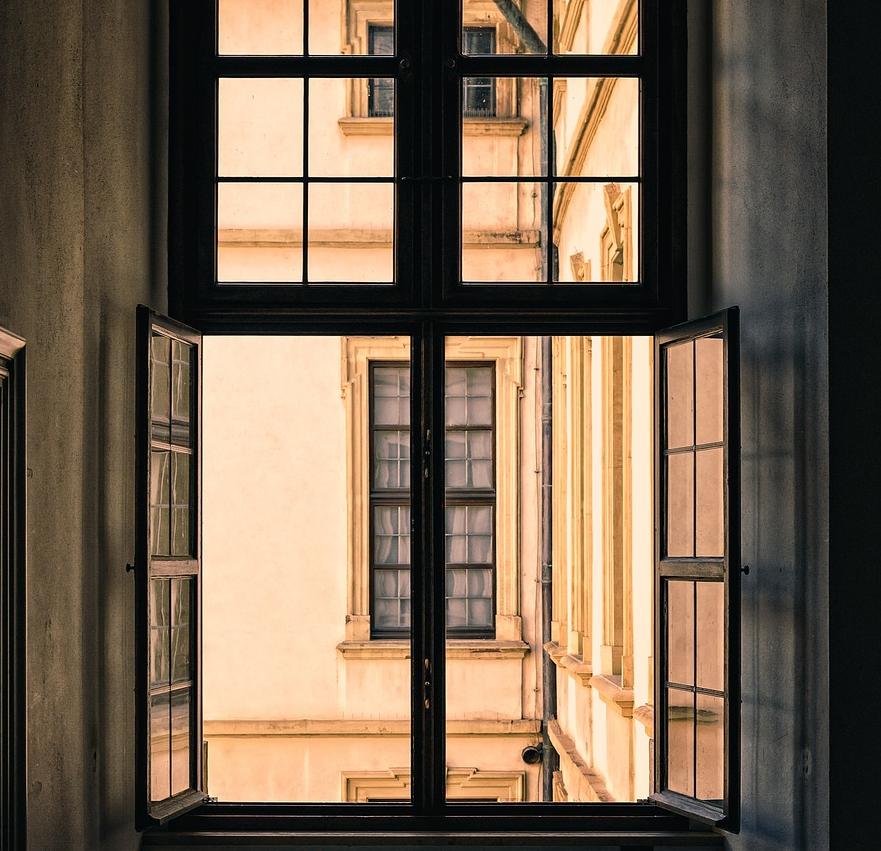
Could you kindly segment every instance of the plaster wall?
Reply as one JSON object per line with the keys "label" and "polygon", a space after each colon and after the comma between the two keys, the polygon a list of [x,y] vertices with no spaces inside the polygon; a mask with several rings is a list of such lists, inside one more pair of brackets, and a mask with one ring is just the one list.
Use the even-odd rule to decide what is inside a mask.
{"label": "plaster wall", "polygon": [[124,566],[133,557],[134,312],[138,301],[164,308],[164,90],[160,70],[164,49],[164,3],[94,0],[8,0],[0,6],[0,208],[0,255],[4,259],[0,292],[0,322],[28,339],[28,551],[27,608],[28,815],[30,848],[136,848],[139,841],[133,829],[133,583]]}
{"label": "plaster wall", "polygon": [[752,567],[743,582],[743,684],[742,831],[728,842],[732,849],[828,848],[828,452],[826,138],[826,3],[819,0],[776,2],[745,1],[712,3],[709,161],[711,165],[711,274],[692,309],[695,314],[739,304],[741,311],[743,561]]}

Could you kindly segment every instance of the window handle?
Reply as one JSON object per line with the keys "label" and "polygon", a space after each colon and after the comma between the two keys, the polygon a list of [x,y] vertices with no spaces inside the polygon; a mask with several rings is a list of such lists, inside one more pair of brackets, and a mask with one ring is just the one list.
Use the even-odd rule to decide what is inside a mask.
{"label": "window handle", "polygon": [[431,668],[429,659],[425,657],[424,662],[423,702],[424,708],[429,710],[431,707]]}

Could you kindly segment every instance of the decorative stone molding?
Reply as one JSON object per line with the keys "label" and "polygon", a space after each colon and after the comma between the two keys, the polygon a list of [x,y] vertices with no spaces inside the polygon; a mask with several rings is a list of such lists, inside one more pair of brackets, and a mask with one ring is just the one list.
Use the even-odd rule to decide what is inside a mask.
{"label": "decorative stone molding", "polygon": [[548,642],[544,646],[552,662],[561,670],[565,671],[583,687],[590,687],[590,681],[593,675],[592,666],[579,656],[567,653],[554,642]]}
{"label": "decorative stone molding", "polygon": [[[410,737],[410,720],[402,719],[385,720],[365,719],[295,719],[283,720],[263,719],[243,720],[204,720],[204,733],[206,737],[217,738],[286,737],[323,737],[334,738],[379,736],[384,737]],[[541,732],[540,721],[533,719],[512,720],[448,720],[446,726],[447,734],[452,737],[478,736],[483,737],[538,737]]]}
{"label": "decorative stone molding", "polygon": [[[526,773],[518,771],[488,771],[471,768],[448,768],[446,774],[446,794],[448,800],[465,799],[471,800],[478,799],[501,802],[520,802],[525,800]],[[411,773],[409,769],[390,769],[386,772],[343,772],[342,777],[343,800],[349,802],[363,802],[383,800],[407,800],[410,796]]]}
{"label": "decorative stone molding", "polygon": [[[530,653],[530,645],[518,640],[449,639],[446,643],[446,659],[475,659],[484,660],[521,659]],[[346,659],[373,660],[378,659],[411,659],[410,643],[406,640],[382,639],[364,641],[344,641],[337,645],[337,651]]]}
{"label": "decorative stone molding", "polygon": [[604,803],[615,800],[609,792],[601,775],[589,766],[578,751],[572,738],[564,732],[557,720],[551,720],[548,725],[548,735],[553,746],[560,757],[562,774],[570,779],[566,786],[568,800]]}
{"label": "decorative stone molding", "polygon": [[[484,643],[483,657],[523,655],[520,607],[520,530],[519,526],[520,484],[520,401],[523,385],[522,345],[520,336],[463,336],[447,338],[446,357],[449,361],[491,361],[495,363],[496,386],[496,635],[496,642]],[[409,337],[356,337],[342,337],[341,348],[342,393],[346,412],[347,506],[348,542],[348,606],[344,642],[370,642],[369,439],[369,364],[373,361],[409,362]],[[475,655],[465,642],[450,641],[450,648],[461,647],[464,659]],[[340,651],[345,656],[348,650],[359,652],[353,645]],[[394,652],[379,645],[379,652]]]}
{"label": "decorative stone molding", "polygon": [[623,717],[632,717],[634,700],[633,689],[623,687],[610,676],[598,675],[590,678],[589,685],[597,691],[601,698]]}
{"label": "decorative stone molding", "polygon": [[654,735],[654,707],[648,704],[644,704],[633,711],[633,718],[641,723],[645,729],[647,735],[652,739]]}

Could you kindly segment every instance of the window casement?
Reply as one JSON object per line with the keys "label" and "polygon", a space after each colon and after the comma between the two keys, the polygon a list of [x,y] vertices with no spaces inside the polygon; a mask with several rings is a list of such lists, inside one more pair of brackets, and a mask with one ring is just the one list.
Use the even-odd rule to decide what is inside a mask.
{"label": "window casement", "polygon": [[25,447],[25,369],[26,347],[24,339],[0,327],[0,677],[3,699],[0,706],[0,844],[2,848],[16,849],[25,847],[27,814],[26,808],[25,643],[26,464]]}
{"label": "window casement", "polygon": [[[139,788],[143,825],[185,814],[175,823],[188,830],[361,830],[366,814],[380,830],[424,827],[521,830],[567,830],[685,831],[689,817],[737,829],[737,386],[736,329],[730,316],[667,328],[685,319],[683,122],[684,2],[626,0],[615,3],[454,0],[425,4],[388,0],[341,0],[340,4],[203,0],[172,7],[172,119],[169,306],[176,322],[142,312],[138,462]],[[199,375],[201,334],[340,335],[347,485],[347,608],[336,646],[341,673],[351,660],[409,660],[410,720],[397,720],[411,740],[411,766],[347,774],[338,804],[236,805],[206,802],[201,751]],[[451,776],[473,763],[448,754],[447,725],[462,725],[450,692],[474,652],[535,673],[555,654],[589,686],[598,677],[624,692],[629,679],[628,632],[619,579],[628,555],[569,531],[563,572],[548,564],[555,586],[570,586],[534,652],[523,636],[537,612],[522,608],[520,444],[537,440],[523,430],[524,338],[553,337],[553,411],[612,455],[609,466],[586,467],[583,448],[565,456],[562,506],[581,502],[580,525],[625,524],[627,439],[614,412],[628,355],[621,338],[655,335],[657,485],[653,495],[659,533],[654,602],[654,792],[651,802],[593,806],[557,771],[540,806],[519,800],[514,777],[485,777],[488,786],[449,795]],[[677,346],[693,347],[693,410],[724,396],[723,437],[672,444],[666,435],[682,424],[681,397],[664,395],[674,375],[667,359]],[[177,421],[152,407],[185,361],[190,366],[190,419]],[[547,749],[577,752],[553,717],[538,731]],[[612,423],[595,418],[586,407],[598,394],[611,401]],[[721,341],[723,370],[705,368],[706,340]],[[604,575],[602,605],[576,576]],[[584,649],[601,638],[604,651],[586,667]],[[152,353],[152,339],[169,340],[170,357]],[[495,419],[470,422],[467,411],[487,408]]]}

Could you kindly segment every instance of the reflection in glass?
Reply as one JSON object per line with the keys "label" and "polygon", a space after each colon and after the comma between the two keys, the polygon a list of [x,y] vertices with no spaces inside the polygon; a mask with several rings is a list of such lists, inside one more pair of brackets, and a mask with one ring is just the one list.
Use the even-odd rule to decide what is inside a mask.
{"label": "reflection in glass", "polygon": [[150,495],[151,555],[171,555],[170,527],[170,482],[171,452],[163,450],[157,451],[153,450],[151,454],[150,475],[151,480]]}
{"label": "reflection in glass", "polygon": [[168,692],[151,697],[150,704],[150,796],[152,801],[160,801],[169,797],[171,793],[170,723],[170,708]]}
{"label": "reflection in glass", "polygon": [[638,53],[638,11],[639,3],[635,0],[624,2],[620,0],[592,0],[588,3],[582,3],[575,0],[554,0],[554,54],[594,55],[633,54]]}
{"label": "reflection in glass", "polygon": [[725,552],[724,524],[723,448],[719,447],[707,450],[699,450],[696,454],[696,489],[697,509],[696,556],[723,557]]}
{"label": "reflection in glass", "polygon": [[692,557],[694,553],[694,509],[695,505],[694,456],[690,451],[667,455],[667,515],[666,519],[667,529],[667,557]]}
{"label": "reflection in glass", "polygon": [[723,582],[699,582],[697,586],[697,687],[723,691],[725,687],[724,678],[725,668],[724,649],[725,631],[724,611],[725,589]]}
{"label": "reflection in glass", "polygon": [[637,183],[559,181],[554,185],[553,212],[553,241],[556,257],[552,270],[552,281],[566,284],[589,283],[624,284],[635,283],[639,277],[638,236],[639,188]]}
{"label": "reflection in glass", "polygon": [[217,273],[219,282],[254,282],[275,283],[298,282],[302,280],[302,213],[303,189],[299,184],[279,183],[245,183],[223,182],[217,186],[218,210],[218,236]]}
{"label": "reflection in glass", "polygon": [[190,688],[172,692],[170,701],[171,733],[171,794],[175,795],[187,790],[191,786],[190,772],[191,726],[191,709]]}
{"label": "reflection in glass", "polygon": [[220,78],[218,85],[218,175],[230,177],[294,177],[302,175],[303,159],[303,80],[294,78]]}
{"label": "reflection in glass", "polygon": [[488,4],[480,0],[462,0],[462,13],[461,50],[464,55],[531,54],[547,53],[547,0],[536,0],[527,4],[518,4],[511,2]]}
{"label": "reflection in glass", "polygon": [[[364,177],[385,177],[390,179],[395,175],[394,158],[394,80],[380,80],[364,78],[311,78],[309,84],[309,176],[351,177],[355,180]],[[361,116],[387,119],[380,134],[374,133],[368,136],[352,135],[358,129],[357,125],[343,129],[340,119],[347,114],[348,104],[354,104]],[[310,218],[314,215],[310,204]]]}
{"label": "reflection in glass", "polygon": [[154,440],[167,443],[169,439],[170,407],[169,368],[171,342],[169,338],[161,334],[153,333],[151,340],[151,433]]}
{"label": "reflection in glass", "polygon": [[[570,77],[554,79],[554,174],[563,177],[602,177],[611,176],[635,178],[639,175],[639,113],[640,93],[639,80],[635,78],[613,77]],[[594,135],[589,146],[584,145],[585,121],[585,109],[595,103],[604,103],[602,119],[593,130]]]}
{"label": "reflection in glass", "polygon": [[697,398],[696,403],[696,444],[717,443],[723,441],[724,391],[724,341],[718,337],[706,337],[695,340],[695,362]]}
{"label": "reflection in glass", "polygon": [[694,796],[694,696],[693,692],[677,689],[667,689],[668,736],[667,745],[667,786],[671,791],[690,796]]}
{"label": "reflection in glass", "polygon": [[218,0],[218,48],[220,54],[237,55],[299,55],[303,53],[303,0]]}
{"label": "reflection in glass", "polygon": [[169,604],[169,581],[153,579],[150,583],[150,611],[151,675],[150,680],[152,686],[165,685],[169,682]]}
{"label": "reflection in glass", "polygon": [[192,587],[192,579],[172,579],[170,583],[171,587],[171,604],[173,616],[171,638],[171,657],[172,665],[171,682],[181,682],[191,678],[190,657],[191,631],[190,626],[190,618]]}
{"label": "reflection in glass", "polygon": [[192,350],[190,346],[178,340],[172,340],[171,398],[171,442],[178,445],[189,446],[191,442],[189,422],[190,416],[191,372],[191,356]]}
{"label": "reflection in glass", "polygon": [[686,581],[667,581],[667,625],[668,681],[685,685],[694,685],[694,629],[695,625],[694,596],[694,582]]}
{"label": "reflection in glass", "polygon": [[190,554],[190,458],[186,453],[174,452],[172,456],[172,494],[171,529],[171,540],[170,555],[175,556],[186,556]]}
{"label": "reflection in glass", "polygon": [[546,184],[531,182],[489,182],[473,183],[465,182],[462,187],[462,281],[478,283],[536,283],[542,281],[543,263],[542,245],[546,245],[546,207],[544,203]]}
{"label": "reflection in glass", "polygon": [[311,282],[344,283],[391,283],[394,277],[393,238],[394,210],[394,186],[390,183],[358,183],[311,183],[308,190],[309,217],[308,238],[308,277]]}
{"label": "reflection in glass", "polygon": [[668,346],[665,350],[666,362],[666,448],[688,447],[694,444],[694,371],[693,344],[689,343]]}
{"label": "reflection in glass", "polygon": [[703,694],[697,694],[697,723],[696,790],[693,794],[700,800],[719,801],[724,798],[724,698]]}

